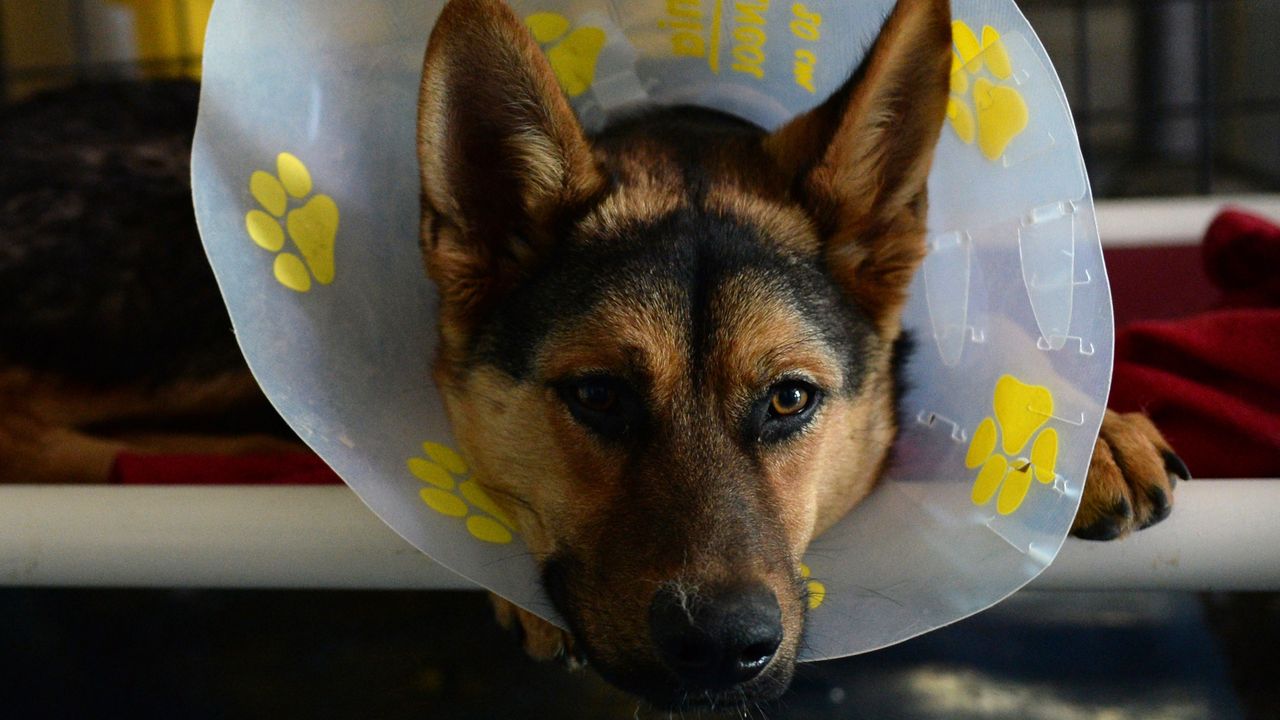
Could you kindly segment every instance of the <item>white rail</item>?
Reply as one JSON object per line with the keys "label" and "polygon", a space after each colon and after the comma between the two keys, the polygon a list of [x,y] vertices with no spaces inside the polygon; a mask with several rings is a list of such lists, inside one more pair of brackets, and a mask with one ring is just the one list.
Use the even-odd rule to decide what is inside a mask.
{"label": "white rail", "polygon": [[1097,201],[1094,205],[1103,247],[1135,247],[1157,245],[1196,245],[1200,243],[1209,224],[1219,211],[1228,206],[1252,212],[1274,220],[1280,220],[1280,194],[1259,194],[1253,195],[1199,196]]}
{"label": "white rail", "polygon": [[[0,486],[0,585],[133,587],[382,588],[455,589],[472,587],[468,582],[427,559],[385,526],[345,487],[68,487]],[[1039,589],[1280,590],[1280,528],[1275,509],[1280,507],[1280,480],[1201,480],[1179,484],[1175,512],[1167,522],[1122,541],[1099,543],[1069,540],[1053,565],[1030,586]]]}

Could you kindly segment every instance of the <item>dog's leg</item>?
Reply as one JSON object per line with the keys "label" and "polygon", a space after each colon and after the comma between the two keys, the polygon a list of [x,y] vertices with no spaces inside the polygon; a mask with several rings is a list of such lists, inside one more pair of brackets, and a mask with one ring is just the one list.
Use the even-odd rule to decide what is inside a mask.
{"label": "dog's leg", "polygon": [[223,434],[164,430],[187,420],[212,417],[263,402],[260,392],[248,372],[225,375],[205,381],[182,380],[155,388],[86,388],[60,378],[46,377],[11,367],[0,373],[0,482],[47,484],[94,484],[108,481],[116,457],[123,452],[233,455],[304,450],[300,443],[264,434]]}
{"label": "dog's leg", "polygon": [[70,428],[50,426],[28,418],[0,417],[0,482],[30,484],[78,484],[107,482],[116,456],[127,447],[119,441],[92,437]]}
{"label": "dog's leg", "polygon": [[1178,479],[1190,479],[1189,471],[1149,419],[1141,413],[1121,414],[1108,410],[1105,415],[1091,461],[1082,501],[1071,531],[1077,537],[1093,540],[1112,540],[1160,522],[1169,515],[1173,502],[1173,491]]}
{"label": "dog's leg", "polygon": [[585,658],[576,647],[571,634],[504,599],[491,592],[490,597],[499,624],[513,634],[529,656],[538,660],[559,660],[571,669],[577,669],[586,664]]}

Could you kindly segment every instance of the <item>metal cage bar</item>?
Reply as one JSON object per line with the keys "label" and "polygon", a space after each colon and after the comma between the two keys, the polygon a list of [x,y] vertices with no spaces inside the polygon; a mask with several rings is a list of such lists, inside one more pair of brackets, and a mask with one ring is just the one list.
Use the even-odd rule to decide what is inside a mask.
{"label": "metal cage bar", "polygon": [[[0,486],[0,586],[279,588],[461,589],[476,586],[423,556],[378,519],[345,487],[182,487]],[[1273,508],[1280,507],[1280,480],[1213,480],[1181,483],[1174,515],[1164,523],[1118,542],[1098,543],[1069,539],[1052,565],[1029,587],[1056,590],[1164,589],[1169,590],[1280,590],[1280,524],[1275,523]]]}

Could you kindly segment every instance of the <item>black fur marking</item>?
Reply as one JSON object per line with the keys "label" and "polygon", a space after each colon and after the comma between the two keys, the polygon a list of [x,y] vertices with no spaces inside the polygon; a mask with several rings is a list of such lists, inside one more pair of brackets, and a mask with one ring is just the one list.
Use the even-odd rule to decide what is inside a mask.
{"label": "black fur marking", "polygon": [[641,136],[675,149],[692,164],[697,163],[697,158],[706,150],[708,141],[723,141],[726,137],[761,138],[764,132],[761,128],[748,121],[733,115],[707,108],[686,105],[661,108],[647,108],[615,121],[592,138],[594,143],[602,147],[625,143],[634,137]]}
{"label": "black fur marking", "polygon": [[[894,414],[894,422],[900,429],[907,420],[903,401],[906,394],[912,387],[907,374],[907,367],[916,347],[915,337],[910,331],[903,329],[891,347],[890,372],[892,386]],[[898,445],[896,441],[891,445],[880,466],[878,476],[883,476],[885,469],[894,464],[898,450]]]}
{"label": "black fur marking", "polygon": [[[646,141],[660,144],[670,150],[681,169],[682,179],[691,204],[696,207],[704,204],[706,194],[714,180],[704,159],[708,149],[728,141],[745,143],[749,146],[760,142],[765,136],[764,130],[750,122],[731,114],[695,106],[675,106],[666,108],[650,108],[616,121],[592,139],[598,147],[607,149],[625,144],[635,137],[644,137]],[[763,153],[751,153],[757,157]]]}
{"label": "black fur marking", "polygon": [[891,360],[890,369],[894,401],[899,425],[903,422],[903,409],[902,402],[905,396],[912,386],[907,375],[907,367],[916,348],[915,336],[909,331],[904,329],[900,332],[891,349]]}

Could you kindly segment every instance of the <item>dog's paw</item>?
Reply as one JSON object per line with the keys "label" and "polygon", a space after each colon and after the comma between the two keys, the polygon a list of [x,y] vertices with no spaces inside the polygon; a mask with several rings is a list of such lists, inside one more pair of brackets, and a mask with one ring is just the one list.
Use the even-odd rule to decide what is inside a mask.
{"label": "dog's paw", "polygon": [[490,598],[498,623],[510,632],[522,646],[528,655],[537,660],[558,660],[571,669],[578,669],[586,664],[586,659],[578,650],[571,634],[504,599],[491,593]]}
{"label": "dog's paw", "polygon": [[1090,540],[1112,540],[1155,524],[1166,518],[1172,509],[1174,488],[1178,479],[1190,479],[1189,471],[1148,418],[1140,413],[1120,414],[1107,410],[1092,457],[1082,500],[1071,531],[1074,536]]}

